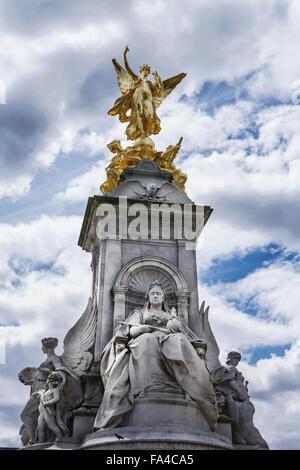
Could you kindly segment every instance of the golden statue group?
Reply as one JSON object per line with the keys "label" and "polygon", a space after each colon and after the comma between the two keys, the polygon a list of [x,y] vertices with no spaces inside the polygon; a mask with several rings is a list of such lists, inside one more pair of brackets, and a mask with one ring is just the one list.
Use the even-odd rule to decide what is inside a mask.
{"label": "golden statue group", "polygon": [[[176,145],[169,145],[164,152],[155,150],[154,141],[148,136],[160,133],[160,120],[156,114],[156,110],[177,85],[187,75],[183,73],[162,81],[156,70],[153,69],[154,83],[147,78],[151,71],[149,65],[141,65],[140,70],[140,77],[133,72],[128,63],[127,58],[128,46],[124,52],[124,62],[126,70],[113,58],[113,62],[117,74],[120,90],[122,94],[116,101],[112,109],[107,112],[113,116],[118,114],[120,122],[129,122],[125,132],[128,140],[134,141],[134,145],[123,148],[119,140],[112,141],[107,146],[114,156],[106,168],[107,176],[107,181],[102,184],[100,188],[103,194],[110,192],[122,182],[121,177],[124,168],[134,167],[142,160],[148,159],[152,160],[163,170],[173,172],[172,182],[185,192],[186,175],[177,168],[173,162],[180,149],[182,136]],[[130,115],[126,114],[130,111]]]}

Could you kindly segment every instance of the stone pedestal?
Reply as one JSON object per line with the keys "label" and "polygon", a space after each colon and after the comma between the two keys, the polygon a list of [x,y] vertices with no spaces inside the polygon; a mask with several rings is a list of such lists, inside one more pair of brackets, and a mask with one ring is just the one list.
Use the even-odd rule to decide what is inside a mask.
{"label": "stone pedestal", "polygon": [[[195,220],[201,219],[201,228],[195,235],[196,241],[213,210],[207,206],[196,206],[182,190],[170,183],[173,174],[161,171],[154,162],[145,160],[132,169],[124,171],[124,182],[113,191],[103,196],[95,196],[89,199],[78,244],[85,250],[92,253],[92,265],[93,274],[92,295],[98,306],[97,327],[94,354],[95,364],[99,366],[102,351],[113,336],[114,331],[136,307],[141,307],[145,301],[145,294],[151,282],[158,280],[164,288],[169,306],[175,308],[180,319],[193,330],[195,334],[201,337],[202,333],[199,312],[196,254],[194,249],[187,249],[187,243],[190,239],[186,231],[188,217],[195,228]],[[79,440],[90,431],[90,434],[83,440],[81,448],[106,449],[148,449],[155,448],[164,449],[231,448],[231,443],[228,433],[222,434],[210,430],[206,420],[198,406],[182,394],[156,393],[152,391],[137,398],[133,410],[124,417],[123,427],[92,433],[93,410],[84,405],[74,413],[74,437]],[[109,212],[111,208],[116,220],[114,233],[108,231],[105,237],[99,237],[99,222],[105,211]],[[133,239],[128,231],[135,211],[146,208],[148,212],[141,225],[141,236]],[[149,182],[158,188],[157,195],[149,198],[145,189]],[[169,229],[169,235],[165,237],[165,229]],[[126,224],[122,221],[126,215]]]}
{"label": "stone pedestal", "polygon": [[83,441],[80,448],[94,450],[126,450],[138,449],[143,450],[152,449],[161,450],[166,449],[170,450],[183,449],[189,450],[204,449],[232,449],[231,433],[229,429],[219,424],[216,432],[211,431],[208,424],[199,407],[192,401],[186,398],[184,394],[179,391],[174,393],[157,391],[143,393],[136,401],[133,410],[124,417],[123,426],[107,430],[101,430],[88,435]]}
{"label": "stone pedestal", "polygon": [[75,442],[81,442],[84,437],[89,433],[93,432],[93,426],[96,414],[101,403],[102,397],[102,386],[100,378],[98,373],[90,373],[83,376],[84,401],[79,408],[73,412],[73,438]]}
{"label": "stone pedestal", "polygon": [[95,419],[97,412],[97,408],[91,409],[81,407],[74,412],[73,431],[73,438],[75,442],[81,442],[87,434],[93,432],[93,427]]}
{"label": "stone pedestal", "polygon": [[[93,254],[91,266],[93,271],[92,297],[96,297],[98,308],[97,330],[94,357],[95,363],[99,362],[102,351],[111,338],[116,327],[134,308],[143,304],[145,292],[150,283],[158,278],[167,292],[169,304],[177,309],[179,317],[198,335],[202,334],[199,316],[199,308],[196,254],[194,249],[187,249],[188,236],[185,230],[187,216],[194,222],[201,218],[201,230],[205,225],[213,209],[208,206],[196,205],[176,186],[168,182],[172,177],[172,173],[162,172],[153,161],[144,160],[134,168],[124,171],[125,181],[113,191],[103,196],[96,196],[89,198],[78,243],[85,250]],[[132,214],[140,203],[148,212],[148,230],[142,227],[140,238],[132,239],[127,232],[128,227],[133,218]],[[105,239],[98,239],[97,227],[105,206],[112,207],[116,215],[116,233],[107,235]],[[143,189],[150,181],[164,191],[165,196],[160,198],[135,197],[137,187]],[[170,220],[169,228],[170,234],[166,238],[164,232],[166,220]],[[126,216],[126,224],[120,222]],[[200,230],[195,239],[200,236]],[[157,223],[152,223],[155,219]]]}
{"label": "stone pedestal", "polygon": [[232,450],[232,444],[223,436],[215,432],[206,433],[192,429],[188,426],[174,426],[156,425],[158,426],[138,427],[119,427],[109,431],[98,431],[87,436],[83,442],[79,449],[90,450],[112,450],[116,451],[121,450],[184,450]]}
{"label": "stone pedestal", "polygon": [[66,437],[62,439],[63,440],[52,442],[38,443],[36,444],[25,446],[19,449],[19,450],[24,451],[30,451],[51,450],[74,450],[78,448],[79,444],[79,443],[74,441],[73,437]]}

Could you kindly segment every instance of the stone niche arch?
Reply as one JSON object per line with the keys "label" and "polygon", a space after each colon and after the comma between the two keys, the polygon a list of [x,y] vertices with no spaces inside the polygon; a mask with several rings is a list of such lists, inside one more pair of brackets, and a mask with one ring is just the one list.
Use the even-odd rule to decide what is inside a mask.
{"label": "stone niche arch", "polygon": [[124,321],[130,312],[135,308],[143,305],[145,301],[145,294],[151,282],[158,280],[164,287],[169,305],[175,307],[181,319],[188,324],[188,309],[190,293],[187,288],[187,284],[183,275],[177,267],[169,261],[155,256],[142,256],[129,261],[120,271],[113,286],[114,306],[114,328],[117,327],[120,321]]}

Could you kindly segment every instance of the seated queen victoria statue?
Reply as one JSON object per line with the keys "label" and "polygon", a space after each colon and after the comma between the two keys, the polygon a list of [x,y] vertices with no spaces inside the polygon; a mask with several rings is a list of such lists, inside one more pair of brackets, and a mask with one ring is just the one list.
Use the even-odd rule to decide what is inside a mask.
{"label": "seated queen victoria statue", "polygon": [[170,310],[166,300],[166,294],[161,284],[156,281],[150,285],[146,297],[146,303],[142,308],[134,310],[125,321],[118,326],[112,339],[104,349],[101,360],[101,375],[104,387],[104,396],[95,421],[94,429],[104,429],[122,426],[123,417],[134,408],[136,399],[146,391],[153,390],[164,392],[175,389],[183,391],[188,400],[194,401],[201,410],[211,429],[215,430],[217,418],[217,412],[213,387],[203,357],[199,357],[193,345],[196,338],[195,334],[177,317],[175,309]]}

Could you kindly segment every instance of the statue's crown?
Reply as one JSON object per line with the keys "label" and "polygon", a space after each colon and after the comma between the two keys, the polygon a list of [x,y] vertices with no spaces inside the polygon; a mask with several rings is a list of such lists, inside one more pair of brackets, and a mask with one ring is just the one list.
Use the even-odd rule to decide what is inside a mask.
{"label": "statue's crown", "polygon": [[151,72],[151,68],[146,64],[142,64],[144,65],[141,65],[139,70],[140,70],[141,73],[143,71],[141,70],[145,70],[149,73]]}

